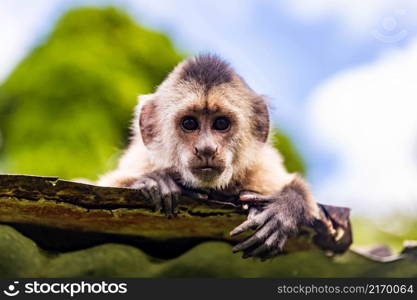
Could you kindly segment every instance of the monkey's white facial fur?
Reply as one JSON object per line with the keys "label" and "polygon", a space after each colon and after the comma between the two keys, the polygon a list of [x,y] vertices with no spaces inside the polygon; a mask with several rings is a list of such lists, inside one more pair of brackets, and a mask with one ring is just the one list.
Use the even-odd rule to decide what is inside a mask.
{"label": "monkey's white facial fur", "polygon": [[253,92],[239,76],[235,74],[228,64],[214,56],[207,55],[189,59],[179,64],[163,83],[159,87],[156,92],[141,103],[138,122],[142,140],[148,149],[153,165],[157,168],[170,168],[180,173],[184,183],[193,187],[222,189],[227,187],[231,181],[238,181],[242,178],[254,159],[254,153],[266,141],[269,130],[269,121],[266,103],[261,97]]}

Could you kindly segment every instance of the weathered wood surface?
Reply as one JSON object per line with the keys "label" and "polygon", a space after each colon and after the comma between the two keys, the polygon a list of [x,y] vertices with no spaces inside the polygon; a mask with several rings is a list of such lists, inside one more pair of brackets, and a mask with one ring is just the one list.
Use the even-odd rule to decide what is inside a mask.
{"label": "weathered wood surface", "polygon": [[[208,240],[220,240],[235,243],[245,237],[230,238],[229,232],[236,226],[245,220],[247,212],[236,198],[221,199],[210,196],[208,200],[197,200],[189,198],[185,190],[178,207],[178,214],[171,219],[162,214],[152,211],[152,205],[136,191],[132,189],[103,187],[63,180],[53,177],[44,177],[20,175],[0,175],[0,222],[10,224],[36,241],[42,246],[56,250],[70,250],[104,242],[121,242],[139,246],[149,253],[163,257],[174,256],[200,242]],[[348,208],[320,205],[321,215],[310,228],[303,230],[298,237],[290,240],[285,247],[285,252],[318,248],[334,253],[341,253],[347,250],[352,241]]]}

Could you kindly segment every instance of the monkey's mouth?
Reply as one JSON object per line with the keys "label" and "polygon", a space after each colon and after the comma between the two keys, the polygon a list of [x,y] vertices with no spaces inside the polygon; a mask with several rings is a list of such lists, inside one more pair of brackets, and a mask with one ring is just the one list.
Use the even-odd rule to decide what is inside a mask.
{"label": "monkey's mouth", "polygon": [[200,166],[192,167],[192,169],[191,169],[193,174],[203,179],[210,179],[218,176],[224,171],[224,167],[220,166],[204,165],[206,166]]}

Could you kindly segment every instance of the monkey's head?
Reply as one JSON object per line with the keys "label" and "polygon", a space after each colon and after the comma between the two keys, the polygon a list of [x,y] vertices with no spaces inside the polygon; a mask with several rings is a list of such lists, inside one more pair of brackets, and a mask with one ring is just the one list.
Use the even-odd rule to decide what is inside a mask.
{"label": "monkey's head", "polygon": [[149,152],[153,164],[158,168],[170,168],[180,173],[185,184],[196,187],[223,189],[227,187],[231,182],[240,181],[256,157],[258,150],[266,142],[269,131],[269,120],[267,106],[263,98],[250,89],[240,76],[236,74],[227,63],[212,55],[204,55],[182,61],[158,88],[154,94],[141,96],[139,110],[138,123],[142,140]]}

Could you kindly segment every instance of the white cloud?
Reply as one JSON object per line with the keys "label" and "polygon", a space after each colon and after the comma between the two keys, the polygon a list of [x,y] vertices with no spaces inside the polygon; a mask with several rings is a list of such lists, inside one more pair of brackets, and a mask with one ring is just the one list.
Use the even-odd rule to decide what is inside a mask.
{"label": "white cloud", "polygon": [[338,154],[339,164],[337,171],[333,174],[329,174],[330,179],[317,187],[316,192],[319,201],[350,206],[362,213],[371,214],[387,213],[399,211],[417,213],[417,40],[405,49],[387,53],[374,63],[343,72],[330,79],[313,93],[309,101],[310,127],[318,142],[325,147],[330,147]]}
{"label": "white cloud", "polygon": [[417,17],[417,2],[414,0],[339,0],[293,0],[287,2],[285,8],[292,14],[299,18],[309,22],[319,20],[323,18],[332,18],[341,23],[343,28],[354,36],[359,37],[371,34],[388,38],[396,37],[400,34],[403,38],[405,31],[412,29],[416,26],[415,18]]}

